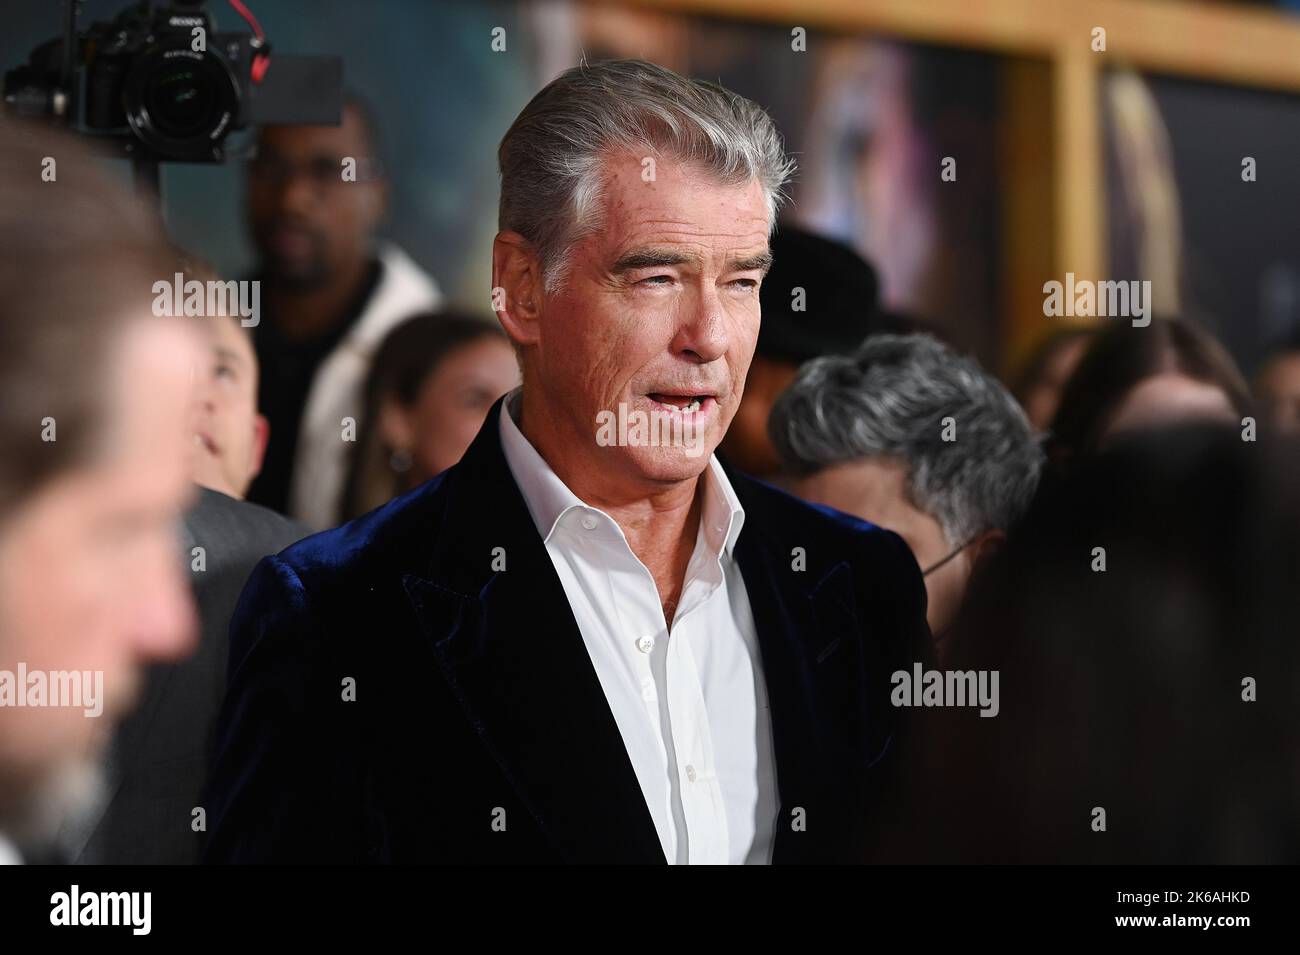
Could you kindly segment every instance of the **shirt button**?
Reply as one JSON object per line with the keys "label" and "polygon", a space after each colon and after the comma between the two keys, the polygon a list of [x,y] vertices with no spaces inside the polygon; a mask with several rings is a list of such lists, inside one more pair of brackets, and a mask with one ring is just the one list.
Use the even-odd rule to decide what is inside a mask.
{"label": "shirt button", "polygon": [[589,531],[595,529],[598,523],[596,518],[591,515],[584,515],[581,520],[581,524],[583,528]]}
{"label": "shirt button", "polygon": [[643,653],[650,653],[653,649],[655,645],[654,637],[644,636],[646,637],[639,638],[636,643],[637,649]]}
{"label": "shirt button", "polygon": [[691,765],[686,765],[686,775],[688,780],[693,783],[697,780],[697,774],[695,768]]}

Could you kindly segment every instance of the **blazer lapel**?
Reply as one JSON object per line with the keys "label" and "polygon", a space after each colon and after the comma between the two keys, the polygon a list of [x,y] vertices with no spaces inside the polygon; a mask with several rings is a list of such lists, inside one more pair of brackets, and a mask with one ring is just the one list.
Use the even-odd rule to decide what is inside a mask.
{"label": "blazer lapel", "polygon": [[824,862],[853,856],[849,845],[861,821],[854,814],[867,811],[845,778],[884,754],[888,740],[871,741],[862,722],[859,642],[851,637],[862,632],[856,613],[850,568],[842,562],[819,574],[793,571],[789,547],[764,534],[761,503],[745,492],[749,479],[732,474],[732,481],[745,509],[759,520],[748,520],[734,548],[755,621],[771,717],[780,808],[778,812],[773,863]]}
{"label": "blazer lapel", "polygon": [[435,554],[425,575],[407,574],[403,582],[441,669],[470,722],[516,792],[563,859],[570,862],[665,863],[661,843],[621,737],[559,579],[505,461],[499,442],[499,400],[461,464],[448,473],[443,526],[436,531]]}

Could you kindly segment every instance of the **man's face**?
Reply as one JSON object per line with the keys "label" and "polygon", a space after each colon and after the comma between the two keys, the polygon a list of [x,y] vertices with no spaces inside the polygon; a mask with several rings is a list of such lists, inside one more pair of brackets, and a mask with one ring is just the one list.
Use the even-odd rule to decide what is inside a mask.
{"label": "man's face", "polygon": [[867,458],[835,465],[793,483],[792,489],[803,499],[829,506],[897,533],[908,545],[922,571],[934,568],[925,578],[928,599],[927,618],[932,633],[938,636],[950,625],[962,603],[973,567],[973,559],[967,548],[941,566],[937,566],[960,542],[950,544],[939,522],[931,515],[915,506],[907,493],[909,469],[905,461],[888,458]]}
{"label": "man's face", "polygon": [[240,499],[260,469],[267,440],[268,424],[257,411],[257,364],[250,337],[233,317],[214,316],[204,319],[209,358],[200,370],[199,404],[195,436],[197,444],[194,479],[196,483]]}
{"label": "man's face", "polygon": [[[46,829],[88,793],[69,793],[71,785],[86,781],[114,724],[134,702],[143,663],[175,658],[192,651],[196,637],[194,613],[177,536],[177,520],[192,494],[187,461],[191,444],[192,373],[199,356],[191,331],[180,322],[148,319],[129,322],[113,357],[102,444],[91,462],[50,480],[10,514],[0,535],[0,669],[16,674],[22,662],[28,671],[88,671],[101,675],[100,714],[87,717],[85,708],[0,707],[0,817],[11,832]],[[82,691],[95,692],[93,678]]]}
{"label": "man's face", "polygon": [[370,238],[381,217],[386,195],[382,181],[343,181],[343,159],[356,158],[359,175],[368,169],[372,156],[364,124],[354,108],[344,108],[341,126],[267,126],[261,131],[257,159],[249,165],[247,185],[247,207],[252,234],[268,278],[307,289],[322,285],[333,275],[366,255]]}
{"label": "man's face", "polygon": [[[567,438],[551,451],[644,485],[685,480],[701,473],[736,412],[757,338],[760,316],[758,289],[768,264],[769,211],[759,182],[724,186],[700,168],[659,158],[653,182],[644,180],[641,157],[618,154],[607,161],[601,229],[571,248],[567,275],[556,293],[542,295],[535,348],[526,350],[525,386],[540,391],[544,412],[559,420]],[[673,447],[600,445],[597,435],[598,415],[618,415],[620,406],[675,427],[686,440]]]}

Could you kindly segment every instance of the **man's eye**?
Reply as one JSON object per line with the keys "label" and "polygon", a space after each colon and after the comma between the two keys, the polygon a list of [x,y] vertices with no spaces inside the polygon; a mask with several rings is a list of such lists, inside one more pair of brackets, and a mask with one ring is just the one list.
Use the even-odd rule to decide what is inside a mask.
{"label": "man's eye", "polygon": [[745,278],[732,280],[730,284],[734,287],[747,291],[751,291],[757,289],[759,285],[757,280]]}
{"label": "man's eye", "polygon": [[236,376],[235,370],[232,366],[226,365],[218,365],[215,369],[214,376],[218,378],[235,378]]}
{"label": "man's eye", "polygon": [[666,275],[656,275],[641,280],[636,284],[653,286],[669,284],[673,281],[672,276]]}

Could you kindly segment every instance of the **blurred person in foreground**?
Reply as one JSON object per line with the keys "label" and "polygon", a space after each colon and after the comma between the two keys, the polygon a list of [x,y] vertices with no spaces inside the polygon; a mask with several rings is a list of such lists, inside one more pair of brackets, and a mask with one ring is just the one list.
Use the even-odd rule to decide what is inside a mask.
{"label": "blurred person in foreground", "polygon": [[1275,428],[1288,433],[1300,433],[1300,334],[1290,341],[1271,351],[1259,367],[1254,380],[1256,396],[1269,421]]}
{"label": "blurred person in foreground", "polygon": [[720,449],[728,463],[754,476],[766,479],[778,473],[782,463],[770,440],[767,425],[773,403],[795,377],[802,363],[823,355],[845,353],[857,347],[869,333],[881,330],[885,320],[879,312],[877,275],[874,269],[851,247],[782,222],[771,239],[772,264],[760,290],[762,317],[757,344],[746,378],[743,398]]}
{"label": "blurred person in foreground", "polygon": [[1237,864],[1300,863],[1300,642],[1295,639],[1300,610],[1300,492],[1300,446],[1268,440],[1242,441],[1239,427],[1195,422],[1122,435],[1039,495],[993,571],[972,594],[944,664],[957,673],[998,672],[1001,704],[995,719],[957,708],[931,710],[926,745],[909,765],[906,821],[881,861],[1010,863]]}
{"label": "blurred person in foreground", "polygon": [[[174,263],[154,215],[135,203],[71,139],[0,119],[0,327],[0,552],[0,857],[15,861],[14,843],[47,844],[58,829],[100,802],[100,758],[114,726],[134,702],[145,663],[183,656],[194,647],[194,611],[177,557],[177,519],[191,498],[192,376],[202,354],[193,332],[183,321],[152,316],[152,283],[172,275]],[[57,180],[42,181],[45,156],[56,160]]]}
{"label": "blurred person in foreground", "polygon": [[123,719],[109,749],[105,770],[110,800],[60,833],[61,846],[72,862],[87,864],[189,865],[199,861],[206,838],[206,827],[196,825],[195,808],[203,806],[199,796],[213,761],[213,731],[226,688],[228,671],[240,661],[232,660],[228,633],[231,619],[245,583],[257,562],[311,533],[308,528],[270,510],[200,486],[195,501],[183,514],[179,558],[186,567],[201,626],[197,648],[182,660],[153,663],[146,669],[137,707]]}
{"label": "blurred person in foreground", "polygon": [[[358,97],[346,97],[340,126],[265,126],[259,132],[257,155],[248,167],[246,203],[250,229],[259,257],[262,317],[252,332],[262,372],[258,406],[269,421],[271,437],[261,471],[250,489],[249,499],[296,518],[317,529],[334,524],[351,442],[343,440],[344,418],[360,421],[363,383],[374,351],[386,333],[406,316],[436,307],[440,296],[432,279],[395,244],[375,240],[389,199],[375,117]],[[344,159],[355,159],[355,181],[344,180]]]}
{"label": "blurred person in foreground", "polygon": [[927,620],[937,643],[941,641],[958,612],[973,575],[1019,519],[1034,493],[1043,459],[1039,443],[1019,406],[1000,384],[971,358],[958,355],[929,335],[880,335],[869,338],[853,355],[820,357],[804,365],[790,387],[775,402],[769,428],[789,478],[785,485],[804,500],[834,508],[896,532],[907,542],[922,569],[928,595]]}
{"label": "blurred person in foreground", "polygon": [[[521,356],[523,385],[496,403],[464,458],[441,476],[358,520],[300,543],[257,567],[232,624],[232,639],[248,647],[223,708],[222,749],[208,792],[211,862],[781,863],[856,859],[889,819],[874,810],[892,789],[908,720],[888,703],[891,673],[929,652],[922,578],[899,536],[814,507],[724,467],[713,453],[736,412],[759,330],[759,297],[778,200],[792,166],[766,113],[734,93],[637,60],[611,60],[569,69],[532,98],[501,141],[500,229],[494,245],[494,285],[505,291],[496,315]],[[634,413],[677,429],[668,433],[609,429],[609,417]],[[644,157],[655,157],[655,179],[644,179]]]}
{"label": "blurred person in foreground", "polygon": [[1244,379],[1229,354],[1211,333],[1193,321],[1168,318],[1154,320],[1146,327],[1134,327],[1126,323],[1114,324],[1098,332],[1065,388],[1052,423],[1047,448],[1052,465],[1065,468],[1081,457],[1096,453],[1119,434],[1186,421],[1202,420],[1240,423],[1252,413],[1251,397]]}
{"label": "blurred person in foreground", "polygon": [[415,316],[394,328],[377,350],[364,390],[364,412],[341,503],[340,522],[353,519],[410,490],[458,462],[471,443],[496,400],[519,384],[519,368],[509,341],[498,325],[462,312],[439,312]]}
{"label": "blurred person in foreground", "polygon": [[[228,629],[241,590],[257,561],[308,535],[310,529],[271,510],[239,499],[256,470],[267,436],[266,422],[256,412],[257,364],[249,334],[236,315],[206,314],[185,319],[200,331],[206,355],[198,370],[193,478],[198,485],[196,499],[183,515],[179,556],[187,570],[201,625],[197,649],[183,660],[155,663],[146,669],[137,707],[123,719],[108,750],[106,776],[111,797],[100,812],[92,812],[60,833],[60,842],[72,862],[97,864],[191,864],[199,860],[207,830],[195,824],[194,810],[211,765],[213,726],[225,691],[230,652]],[[182,266],[190,278],[208,282],[216,276],[204,267],[187,262]]]}

